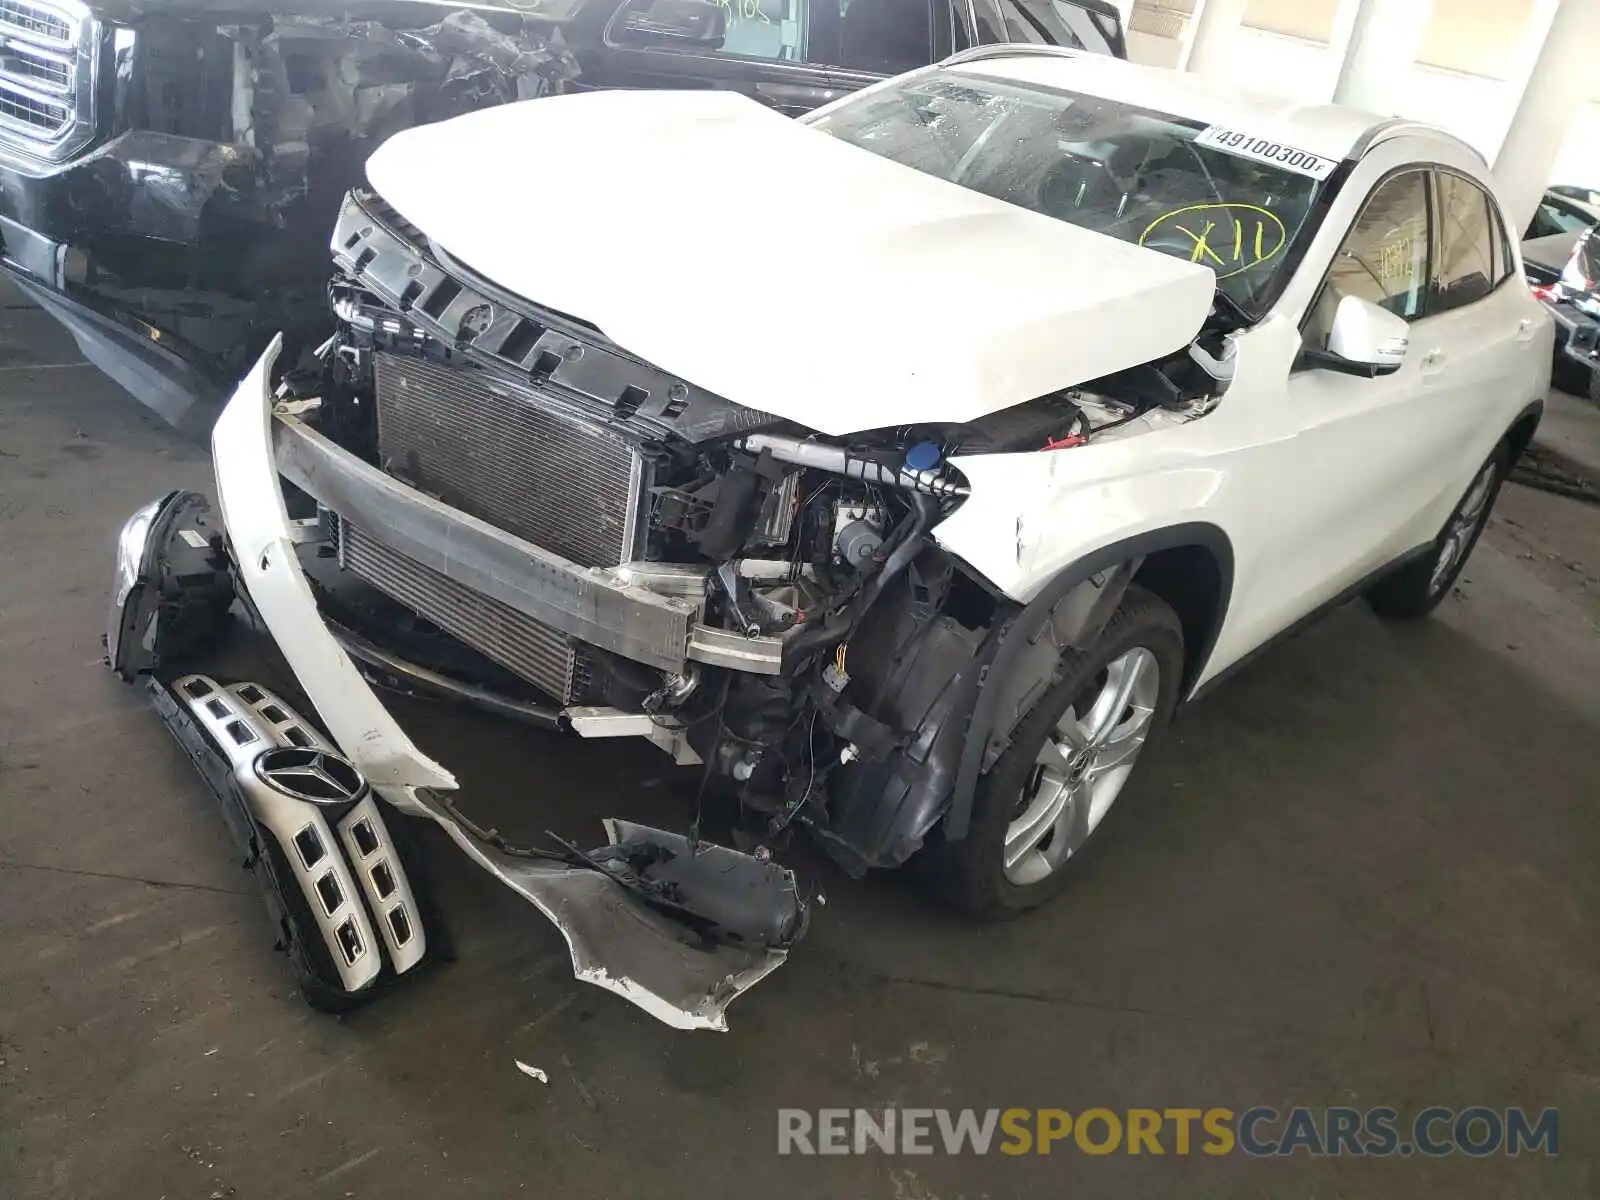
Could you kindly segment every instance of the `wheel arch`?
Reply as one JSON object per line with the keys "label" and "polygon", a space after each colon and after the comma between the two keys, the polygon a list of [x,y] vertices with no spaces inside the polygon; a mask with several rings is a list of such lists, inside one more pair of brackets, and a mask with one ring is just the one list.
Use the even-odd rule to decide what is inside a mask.
{"label": "wheel arch", "polygon": [[1232,546],[1192,542],[1156,550],[1146,555],[1131,581],[1160,598],[1176,612],[1184,632],[1184,673],[1179,692],[1180,697],[1187,697],[1193,690],[1210,657],[1226,613],[1233,582]]}
{"label": "wheel arch", "polygon": [[1186,697],[1202,674],[1226,615],[1234,583],[1234,555],[1231,541],[1221,527],[1208,522],[1185,522],[1139,534],[1105,545],[1072,562],[1050,579],[994,637],[985,677],[970,716],[948,810],[943,819],[943,835],[951,841],[965,836],[985,754],[1001,714],[1002,680],[1019,664],[1059,604],[1073,589],[1108,570],[1138,562],[1130,581],[1156,594],[1176,610],[1185,633],[1185,677],[1179,694]]}
{"label": "wheel arch", "polygon": [[1542,417],[1544,408],[1544,400],[1537,400],[1528,404],[1508,428],[1502,440],[1508,447],[1510,454],[1508,469],[1515,466],[1531,442]]}

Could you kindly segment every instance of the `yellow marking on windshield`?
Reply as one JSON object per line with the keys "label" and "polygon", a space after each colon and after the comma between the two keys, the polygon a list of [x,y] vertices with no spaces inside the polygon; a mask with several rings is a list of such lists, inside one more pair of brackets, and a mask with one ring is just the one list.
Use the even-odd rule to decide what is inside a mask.
{"label": "yellow marking on windshield", "polygon": [[1202,258],[1211,258],[1219,267],[1225,262],[1209,245],[1209,235],[1215,227],[1216,222],[1207,222],[1203,230],[1198,234],[1184,225],[1174,224],[1177,231],[1190,238],[1193,243],[1193,249],[1189,260],[1196,263],[1201,262]]}
{"label": "yellow marking on windshield", "polygon": [[[1138,239],[1138,244],[1145,245],[1161,235],[1189,240],[1188,261],[1211,266],[1219,279],[1226,279],[1270,261],[1283,251],[1289,237],[1282,219],[1269,209],[1242,202],[1219,202],[1190,206],[1162,214],[1148,225]],[[1225,232],[1229,222],[1232,227],[1232,255],[1226,259],[1213,243],[1212,235],[1221,223]],[[1180,249],[1172,248],[1169,253],[1180,253]]]}

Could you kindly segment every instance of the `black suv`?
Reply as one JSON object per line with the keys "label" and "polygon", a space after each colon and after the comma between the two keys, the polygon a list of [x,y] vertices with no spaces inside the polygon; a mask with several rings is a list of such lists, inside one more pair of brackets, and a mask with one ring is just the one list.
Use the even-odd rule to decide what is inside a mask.
{"label": "black suv", "polygon": [[[712,87],[739,90],[786,113],[797,114],[879,79],[985,42],[1061,44],[1126,57],[1117,10],[1106,0],[486,0],[464,4],[390,0],[338,9],[312,0],[253,10],[248,0],[96,0],[0,0],[0,267],[71,331],[86,357],[175,425],[207,430],[219,400],[274,332],[283,329],[292,355],[324,336],[327,238],[345,190],[361,182],[368,152],[397,129],[504,102],[587,88]],[[535,156],[552,173],[583,170],[585,146],[506,146],[506,153]]]}

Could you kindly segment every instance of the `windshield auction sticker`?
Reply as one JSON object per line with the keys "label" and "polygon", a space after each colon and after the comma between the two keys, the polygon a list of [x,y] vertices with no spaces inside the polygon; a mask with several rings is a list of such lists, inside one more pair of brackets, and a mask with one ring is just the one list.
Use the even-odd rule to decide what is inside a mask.
{"label": "windshield auction sticker", "polygon": [[1193,140],[1193,144],[1248,158],[1319,180],[1326,180],[1337,165],[1335,161],[1295,147],[1227,127],[1212,125],[1200,132]]}

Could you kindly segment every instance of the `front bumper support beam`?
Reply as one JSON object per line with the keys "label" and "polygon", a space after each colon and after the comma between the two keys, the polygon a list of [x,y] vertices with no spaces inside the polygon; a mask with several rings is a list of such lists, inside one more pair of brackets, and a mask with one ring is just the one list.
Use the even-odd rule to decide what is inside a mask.
{"label": "front bumper support beam", "polygon": [[274,419],[276,466],[286,479],[381,543],[416,562],[569,635],[647,665],[674,672],[683,668],[697,607],[689,601],[610,581],[603,572],[576,564],[409,487],[341,449],[291,415]]}

